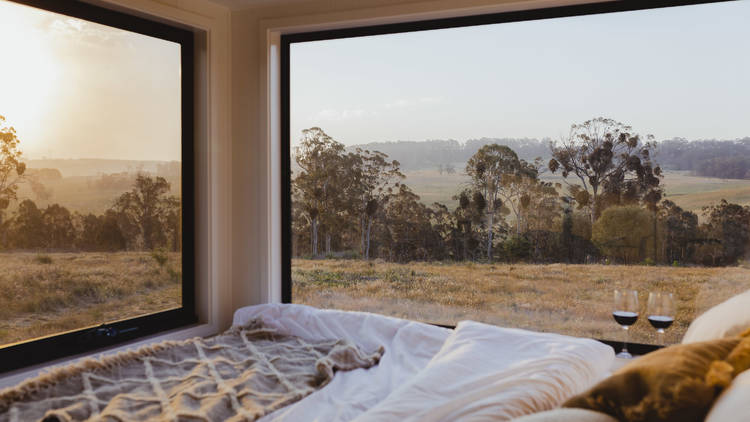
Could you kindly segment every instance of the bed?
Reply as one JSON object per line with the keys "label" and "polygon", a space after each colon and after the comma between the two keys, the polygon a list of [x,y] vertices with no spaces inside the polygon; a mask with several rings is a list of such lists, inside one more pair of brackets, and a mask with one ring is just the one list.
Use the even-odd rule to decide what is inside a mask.
{"label": "bed", "polygon": [[499,327],[468,321],[462,322],[453,330],[417,322],[368,313],[317,309],[302,305],[267,304],[239,309],[234,315],[234,326],[259,318],[272,329],[308,340],[328,338],[347,338],[367,350],[374,350],[381,346],[386,348],[378,366],[338,373],[328,385],[297,402],[259,419],[264,422],[303,421],[404,421],[507,420],[557,407],[568,398],[583,391],[608,375],[614,359],[612,348],[594,340]]}
{"label": "bed", "polygon": [[615,352],[608,346],[595,340],[488,325],[472,321],[461,321],[452,329],[370,313],[319,309],[297,304],[265,304],[236,310],[232,328],[217,336],[156,344],[95,359],[91,358],[63,366],[0,392],[0,421],[151,420],[259,420],[264,422],[337,421],[369,422],[394,421],[634,422],[750,422],[750,290],[712,308],[693,321],[681,343],[643,356],[612,372]]}

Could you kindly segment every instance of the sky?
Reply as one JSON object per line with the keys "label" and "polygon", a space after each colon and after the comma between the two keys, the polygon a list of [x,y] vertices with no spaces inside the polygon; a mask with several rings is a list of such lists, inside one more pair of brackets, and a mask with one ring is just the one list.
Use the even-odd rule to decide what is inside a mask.
{"label": "sky", "polygon": [[25,159],[52,158],[90,158],[144,160],[181,160],[180,114],[180,48],[178,44],[21,5],[4,0],[0,0],[0,35],[3,58],[0,67],[0,114],[6,118],[5,125],[16,128],[21,150]]}
{"label": "sky", "polygon": [[652,134],[658,140],[680,137],[688,139],[736,139],[750,135],[750,0],[565,18],[300,43],[291,45],[291,142],[297,143],[302,129],[318,125],[336,140],[347,145],[381,141],[441,139],[469,140],[483,137],[559,139],[569,133],[570,125],[603,115],[629,125],[641,135]]}

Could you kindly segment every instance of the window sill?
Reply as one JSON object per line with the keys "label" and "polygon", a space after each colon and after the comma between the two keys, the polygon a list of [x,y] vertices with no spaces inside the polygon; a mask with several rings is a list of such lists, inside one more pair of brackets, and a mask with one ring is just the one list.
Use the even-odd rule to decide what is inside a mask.
{"label": "window sill", "polygon": [[197,337],[203,337],[217,334],[219,331],[216,327],[210,324],[196,324],[185,328],[181,328],[157,334],[136,340],[132,342],[107,349],[100,350],[90,353],[82,354],[57,360],[10,372],[4,374],[0,374],[0,389],[10,387],[35,376],[52,368],[53,367],[67,365],[86,358],[106,356],[130,349],[138,348],[146,345],[168,340],[182,340]]}

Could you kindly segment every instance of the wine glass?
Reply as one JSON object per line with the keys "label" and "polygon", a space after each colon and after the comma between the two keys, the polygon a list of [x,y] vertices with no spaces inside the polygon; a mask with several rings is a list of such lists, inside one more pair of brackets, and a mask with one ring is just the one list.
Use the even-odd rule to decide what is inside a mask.
{"label": "wine glass", "polygon": [[613,316],[615,320],[625,331],[625,338],[622,351],[615,357],[628,359],[633,357],[627,350],[627,344],[629,340],[629,327],[637,321],[639,314],[638,292],[636,290],[622,289],[614,289],[614,307]]}
{"label": "wine glass", "polygon": [[672,293],[658,292],[650,292],[647,305],[647,311],[649,323],[656,329],[659,336],[659,340],[660,344],[664,344],[664,334],[666,329],[674,323],[675,307]]}

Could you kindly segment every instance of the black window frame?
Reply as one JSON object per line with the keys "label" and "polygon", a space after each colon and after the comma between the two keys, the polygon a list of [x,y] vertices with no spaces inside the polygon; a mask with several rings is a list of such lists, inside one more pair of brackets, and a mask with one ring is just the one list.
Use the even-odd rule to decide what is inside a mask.
{"label": "black window frame", "polygon": [[[281,177],[281,289],[282,303],[292,303],[292,276],[291,271],[292,249],[291,141],[290,84],[290,44],[336,39],[432,30],[549,19],[684,6],[703,4],[729,2],[738,0],[613,0],[603,2],[476,15],[368,26],[357,26],[339,29],[283,34],[280,38],[280,89],[281,161],[280,165]],[[663,347],[658,345],[633,343],[629,342],[628,349],[634,354],[644,354]],[[622,342],[598,339],[618,351],[622,346]],[[435,324],[447,328],[454,328],[454,326]]]}
{"label": "black window frame", "polygon": [[194,324],[199,320],[196,315],[195,262],[195,207],[194,108],[194,33],[190,30],[134,15],[93,5],[77,0],[8,0],[16,3],[176,43],[181,46],[181,131],[182,149],[181,153],[182,259],[182,307],[138,317],[111,322],[94,327],[90,327],[0,346],[0,374],[61,358],[97,351],[161,332]]}

